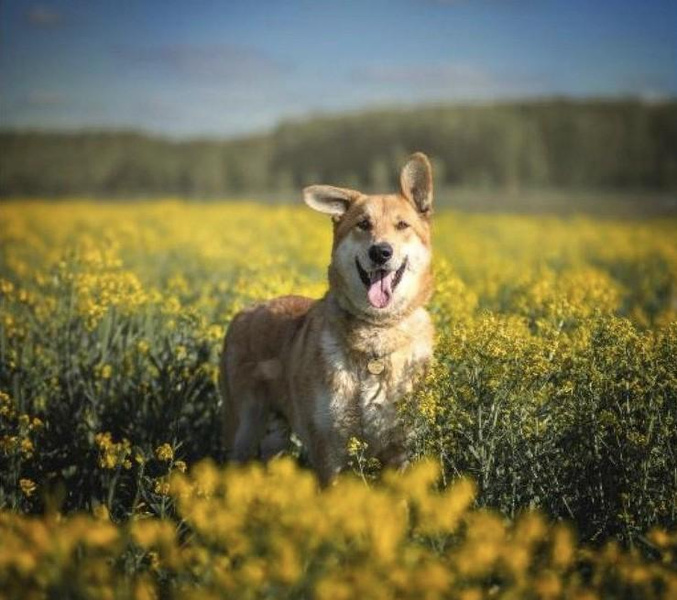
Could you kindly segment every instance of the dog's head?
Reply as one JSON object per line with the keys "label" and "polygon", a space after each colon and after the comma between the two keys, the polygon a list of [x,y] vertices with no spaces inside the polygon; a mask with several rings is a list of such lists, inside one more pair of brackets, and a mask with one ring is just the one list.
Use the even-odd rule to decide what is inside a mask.
{"label": "dog's head", "polygon": [[430,223],[433,191],[432,169],[428,159],[423,153],[416,153],[409,158],[400,175],[401,190],[399,194],[367,195],[357,191],[318,184],[304,189],[304,200],[311,208],[331,215],[334,222],[334,237],[329,277],[331,289],[343,306],[354,313],[375,320],[396,318],[423,304],[429,297],[432,285],[431,271]]}

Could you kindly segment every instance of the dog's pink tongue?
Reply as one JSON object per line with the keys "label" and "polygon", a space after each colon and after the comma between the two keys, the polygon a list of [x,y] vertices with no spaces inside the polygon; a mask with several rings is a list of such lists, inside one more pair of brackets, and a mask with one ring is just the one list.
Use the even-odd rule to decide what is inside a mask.
{"label": "dog's pink tongue", "polygon": [[368,289],[368,298],[371,305],[377,308],[383,308],[388,305],[392,297],[393,292],[392,287],[395,272],[392,271],[386,274],[379,273],[372,281]]}

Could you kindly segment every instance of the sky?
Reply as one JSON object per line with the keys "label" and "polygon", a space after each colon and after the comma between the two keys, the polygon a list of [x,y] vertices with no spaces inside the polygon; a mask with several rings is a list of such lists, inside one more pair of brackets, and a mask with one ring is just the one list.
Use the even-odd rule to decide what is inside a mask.
{"label": "sky", "polygon": [[313,115],[387,106],[550,97],[637,97],[654,102],[677,96],[677,0],[137,0],[56,0],[43,2],[0,0],[0,127],[37,129],[132,128],[175,137],[231,137],[266,131],[282,121]]}

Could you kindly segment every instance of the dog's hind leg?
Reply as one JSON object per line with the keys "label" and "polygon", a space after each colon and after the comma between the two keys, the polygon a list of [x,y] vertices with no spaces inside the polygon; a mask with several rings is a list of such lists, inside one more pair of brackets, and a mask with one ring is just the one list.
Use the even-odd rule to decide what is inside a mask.
{"label": "dog's hind leg", "polygon": [[289,449],[291,429],[286,419],[280,414],[272,411],[269,416],[265,434],[260,444],[261,452],[261,459],[266,462],[271,459]]}
{"label": "dog's hind leg", "polygon": [[219,389],[221,397],[220,419],[221,439],[222,442],[220,450],[220,456],[222,460],[227,460],[232,454],[235,435],[237,428],[237,415],[232,404],[232,400],[230,396],[228,383],[225,377],[225,368],[222,363],[220,372],[219,385]]}
{"label": "dog's hind leg", "polygon": [[239,400],[240,409],[238,417],[238,422],[233,441],[231,459],[237,462],[245,462],[258,456],[260,448],[260,443],[266,431],[269,410],[267,402],[252,390],[241,393]]}

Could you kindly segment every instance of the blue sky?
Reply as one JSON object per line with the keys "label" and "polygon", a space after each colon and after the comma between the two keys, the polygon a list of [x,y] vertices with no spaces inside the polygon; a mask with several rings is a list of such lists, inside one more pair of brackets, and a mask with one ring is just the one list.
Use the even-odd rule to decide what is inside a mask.
{"label": "blue sky", "polygon": [[79,0],[40,2],[5,0],[0,3],[0,126],[63,129],[87,127],[137,128],[173,136],[235,136],[269,129],[282,120],[318,113],[424,102],[475,101],[558,95],[577,96],[639,96],[651,102],[677,95],[677,2],[673,0],[227,0]]}

